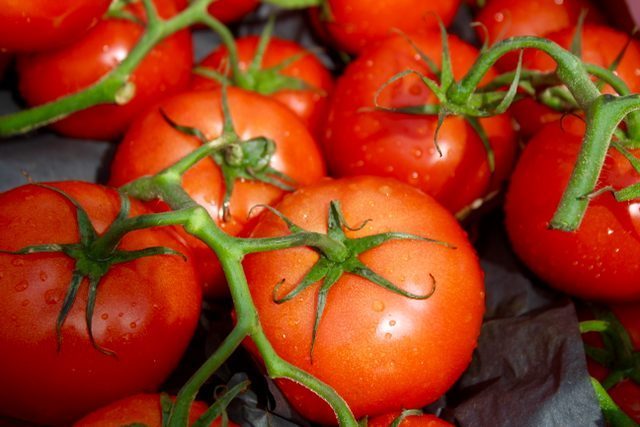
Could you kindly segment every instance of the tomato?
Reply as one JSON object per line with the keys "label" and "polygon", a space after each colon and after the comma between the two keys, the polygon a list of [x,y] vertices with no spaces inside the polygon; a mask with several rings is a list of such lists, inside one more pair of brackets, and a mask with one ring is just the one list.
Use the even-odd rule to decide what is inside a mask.
{"label": "tomato", "polygon": [[0,0],[0,51],[17,51],[21,52],[52,49],[72,42],[94,25],[107,10],[111,0],[32,0],[28,1],[14,0]]}
{"label": "tomato", "polygon": [[[56,321],[70,283],[75,262],[62,253],[46,253],[23,255],[0,254],[0,311],[5,319],[0,325],[0,376],[3,386],[0,390],[0,415],[51,425],[66,424],[89,411],[116,399],[138,392],[155,390],[176,366],[189,342],[198,320],[202,293],[191,262],[174,255],[146,257],[113,266],[101,280],[98,288],[92,329],[97,345],[114,352],[115,356],[105,354],[93,347],[89,339],[85,317],[88,292],[86,280],[80,287],[76,299],[61,330],[61,348],[57,349]],[[51,189],[33,185],[27,185],[0,194],[0,250],[15,251],[31,245],[79,242],[76,210],[69,200]],[[88,183],[65,182],[52,185],[66,192],[86,210],[97,232],[102,233],[120,211],[120,202],[116,191]],[[178,242],[174,233],[158,229],[146,229],[127,234],[118,247],[122,250],[136,250],[156,246],[169,247],[189,256],[188,249]],[[131,209],[132,216],[149,212],[135,201]]]}
{"label": "tomato", "polygon": [[260,0],[218,0],[211,4],[208,9],[209,13],[216,18],[225,23],[233,22],[238,20],[250,12],[258,6]]}
{"label": "tomato", "polygon": [[[543,37],[552,32],[575,26],[582,10],[588,10],[587,22],[600,22],[604,21],[589,0],[490,0],[477,16],[476,20],[486,28],[489,39],[492,44],[509,37],[529,35]],[[518,58],[518,53],[512,53],[503,57],[496,65],[500,70],[507,71],[516,69]],[[481,26],[476,29],[480,38],[484,39],[485,33]]]}
{"label": "tomato", "polygon": [[[601,66],[608,69],[622,51],[629,40],[629,36],[624,33],[602,25],[586,24],[582,31],[582,58],[584,62]],[[528,97],[527,99],[517,102],[512,107],[512,112],[521,127],[521,131],[526,137],[530,137],[545,124],[560,118],[562,113],[538,103]],[[640,80],[638,76],[640,68],[640,43],[636,40],[631,40],[622,59],[616,69],[616,75],[626,82],[632,92],[640,92]],[[551,72],[555,70],[556,64],[548,55],[541,51],[535,50],[529,50],[524,58],[523,65],[527,69]],[[572,27],[545,36],[565,48],[570,48],[576,29]],[[612,88],[606,86],[603,92],[614,93]]]}
{"label": "tomato", "polygon": [[[292,178],[300,185],[307,185],[320,179],[325,173],[324,161],[313,139],[305,127],[291,111],[278,102],[254,93],[235,88],[228,88],[228,97],[233,123],[238,134],[245,140],[253,137],[264,136],[275,141],[277,148],[271,163],[274,168]],[[156,108],[134,123],[119,146],[112,165],[110,183],[117,187],[142,176],[156,173],[180,159],[201,145],[200,141],[176,130],[169,125]],[[249,211],[256,205],[276,203],[285,194],[283,190],[272,185],[255,181],[240,181],[235,184],[230,202],[230,216],[227,221],[221,221],[220,216],[225,189],[223,178],[218,166],[210,157],[203,160],[185,174],[183,181],[184,188],[196,201],[205,207],[220,226],[228,233],[234,235],[242,234],[253,222],[249,217],[250,212],[253,218],[260,210]],[[177,124],[199,128],[209,139],[220,135],[222,127],[221,102],[220,91],[195,91],[181,94],[166,100],[158,106]],[[221,269],[213,253],[205,244],[190,236],[184,236],[193,248],[205,285],[205,294],[209,296],[221,296],[227,293],[226,283]]]}
{"label": "tomato", "polygon": [[[347,224],[354,228],[368,220],[365,226],[356,230],[344,230],[350,239],[391,231],[402,232],[437,239],[453,245],[458,249],[418,240],[393,240],[365,252],[359,257],[362,263],[400,288],[415,294],[427,294],[436,287],[432,297],[419,300],[399,295],[354,274],[345,273],[329,291],[311,357],[312,334],[320,281],[281,305],[274,301],[274,291],[280,299],[295,287],[318,259],[318,253],[307,246],[247,256],[244,265],[250,289],[265,334],[280,356],[332,386],[346,401],[357,418],[382,414],[404,408],[420,407],[435,400],[449,388],[468,365],[479,334],[484,308],[483,274],[474,251],[454,217],[430,197],[410,186],[388,178],[370,177],[352,177],[339,180],[326,180],[287,195],[276,208],[302,229],[318,232],[327,231],[327,212],[330,201],[339,201]],[[278,380],[278,384],[294,408],[310,420],[326,424],[335,423],[335,417],[325,402],[299,384],[286,380]],[[264,212],[252,233],[252,237],[269,237],[289,234],[286,224],[273,214]]]}
{"label": "tomato", "polygon": [[[575,117],[567,117],[562,121],[555,122],[546,126],[531,139],[515,169],[508,191],[505,205],[507,230],[514,250],[531,270],[550,285],[564,292],[587,299],[622,301],[640,298],[640,262],[637,255],[640,251],[640,200],[618,203],[610,193],[601,194],[591,201],[581,226],[576,232],[570,233],[547,229],[548,224],[557,207],[575,163],[584,132],[584,123]],[[625,158],[615,150],[610,149],[597,187],[610,185],[616,188],[622,188],[640,180],[637,173]],[[636,150],[633,155],[639,158],[640,152]]]}
{"label": "tomato", "polygon": [[[84,417],[80,420],[74,423],[72,427],[119,427],[136,424],[143,424],[149,427],[162,427],[162,415],[161,398],[159,394],[139,394],[119,400],[99,409]],[[208,406],[204,402],[196,401],[191,406],[189,421],[190,424],[194,422],[207,410]],[[219,418],[208,426],[212,427],[217,427],[222,425],[222,420]],[[228,425],[232,427],[236,427],[236,424],[229,422]]]}
{"label": "tomato", "polygon": [[[417,187],[434,197],[452,212],[457,212],[501,185],[510,171],[516,151],[515,133],[508,115],[502,115],[481,121],[493,149],[496,161],[495,174],[491,174],[488,164],[486,151],[478,134],[462,117],[446,118],[437,140],[443,155],[439,155],[433,142],[438,120],[437,116],[413,115],[380,111],[373,111],[375,94],[389,78],[405,70],[415,70],[433,78],[433,74],[411,45],[402,37],[396,36],[366,50],[351,64],[337,81],[326,126],[324,143],[330,169],[336,176],[368,174],[393,177]],[[379,105],[396,108],[436,103],[435,95],[413,74],[390,85],[380,93]],[[476,49],[451,35],[449,42],[455,77],[460,78],[471,67],[478,54]],[[410,35],[413,42],[439,65],[441,58],[440,34],[435,32],[428,35]]]}
{"label": "tomato", "polygon": [[[272,37],[262,59],[262,70],[276,66],[292,57],[303,54],[299,59],[281,70],[281,75],[302,80],[308,87],[300,90],[288,89],[273,91],[274,78],[269,75],[257,75],[254,91],[270,96],[284,104],[297,114],[313,133],[319,135],[326,118],[326,111],[328,104],[328,97],[331,92],[333,85],[331,74],[315,56],[293,41]],[[255,35],[236,39],[239,59],[239,67],[243,72],[248,69],[255,55],[259,40]],[[212,69],[223,74],[229,69],[228,56],[226,47],[222,46],[201,61],[200,66]],[[199,89],[211,89],[220,85],[214,80],[199,76],[194,76],[191,87]]]}
{"label": "tomato", "polygon": [[[422,415],[410,415],[403,419],[399,426],[400,427],[451,427],[451,424],[433,415],[427,414]],[[390,427],[396,419],[401,415],[401,412],[397,412],[391,413],[375,417],[368,420],[367,427]]]}
{"label": "tomato", "polygon": [[[18,59],[19,90],[29,105],[39,105],[81,90],[93,84],[119,64],[135,45],[144,29],[136,23],[119,19],[103,20],[86,35],[71,45],[51,52],[24,56]],[[180,31],[155,47],[140,64],[129,80],[135,85],[135,97],[125,105],[102,105],[78,112],[60,121],[53,123],[52,128],[64,135],[79,138],[110,140],[116,138],[124,132],[135,116],[159,100],[186,87],[189,83],[193,58],[191,37],[188,31]],[[155,0],[160,16],[167,18],[177,13],[173,0]],[[134,9],[138,16],[143,16],[142,5],[137,3]]]}
{"label": "tomato", "polygon": [[[320,17],[333,43],[341,50],[359,55],[365,47],[387,37],[391,34],[391,28],[411,33],[438,29],[438,16],[446,26],[451,24],[461,2],[460,0],[442,0],[435,2],[416,0],[378,0],[374,2],[367,0],[326,0],[326,6],[330,11],[326,18],[321,11]],[[311,14],[318,14],[317,10]]]}

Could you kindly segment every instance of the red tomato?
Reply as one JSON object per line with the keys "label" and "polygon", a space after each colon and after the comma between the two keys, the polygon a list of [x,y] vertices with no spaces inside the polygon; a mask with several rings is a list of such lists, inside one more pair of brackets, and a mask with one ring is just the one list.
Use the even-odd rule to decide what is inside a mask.
{"label": "red tomato", "polygon": [[[327,0],[326,5],[330,11],[330,17],[320,17],[326,28],[332,42],[336,44],[339,49],[351,53],[360,54],[365,47],[373,43],[387,38],[391,34],[391,28],[411,33],[438,29],[438,16],[446,26],[450,25],[461,2],[460,0],[425,1],[421,0],[377,0],[373,2],[366,0]],[[318,9],[312,9],[312,14],[318,14]]]}
{"label": "red tomato", "polygon": [[[0,253],[0,311],[5,319],[0,325],[0,376],[3,386],[0,392],[0,415],[51,425],[67,424],[87,412],[116,399],[138,392],[155,390],[176,366],[189,342],[199,317],[201,292],[192,264],[175,255],[146,257],[113,266],[100,282],[93,319],[93,335],[98,345],[114,352],[116,357],[99,352],[90,342],[85,318],[88,290],[84,282],[61,330],[62,345],[57,352],[56,320],[71,280],[74,261],[61,253],[14,255]],[[30,245],[79,242],[76,210],[69,200],[52,190],[33,185],[28,185],[0,194],[0,250],[16,251]],[[67,182],[53,184],[67,193],[85,208],[98,233],[102,233],[115,218],[120,208],[118,194],[113,190],[87,183]],[[127,234],[118,247],[122,250],[136,250],[154,246],[166,246],[188,255],[188,249],[178,242],[174,233],[156,229],[146,229]],[[134,216],[148,211],[135,201],[131,211]]]}
{"label": "red tomato", "polygon": [[[583,27],[582,36],[582,58],[584,62],[608,68],[622,51],[629,40],[628,35],[614,29],[600,25],[587,24]],[[512,113],[520,125],[522,134],[526,137],[530,137],[545,124],[561,118],[562,113],[538,103],[529,98],[513,104]],[[632,40],[616,70],[616,74],[626,82],[632,92],[640,92],[640,42]],[[555,62],[544,52],[532,49],[528,51],[524,58],[523,65],[527,69],[551,72],[555,70],[556,66]],[[573,27],[549,34],[546,37],[569,50],[576,29]],[[612,88],[606,86],[603,92],[614,93]]]}
{"label": "red tomato", "polygon": [[260,0],[218,0],[211,4],[208,9],[209,13],[216,18],[225,23],[233,22],[238,20],[250,12],[258,6]]}
{"label": "red tomato", "polygon": [[[119,400],[99,409],[84,417],[80,420],[74,423],[72,427],[121,427],[140,423],[150,427],[162,427],[162,412],[160,394],[139,394]],[[190,412],[189,423],[192,424],[207,410],[208,406],[204,402],[197,401],[192,404]],[[222,425],[220,417],[208,426],[213,427],[217,427]],[[236,423],[228,422],[229,427],[237,427]]]}
{"label": "red tomato", "polygon": [[[255,91],[271,97],[281,102],[294,111],[314,134],[319,135],[325,120],[328,103],[328,98],[333,86],[331,74],[313,54],[308,53],[281,71],[281,75],[296,78],[305,82],[310,88],[299,90],[286,89],[273,92],[265,89],[271,84],[273,79],[259,76],[254,89]],[[261,69],[277,66],[291,57],[305,53],[305,49],[296,43],[291,41],[272,37],[263,57]],[[255,36],[248,36],[236,40],[239,59],[239,66],[242,71],[247,71],[256,53],[259,38]],[[202,61],[199,66],[210,68],[221,73],[225,73],[229,66],[226,46],[221,46]],[[194,76],[191,87],[199,89],[211,89],[220,86],[214,80],[199,76]]]}
{"label": "red tomato", "polygon": [[[29,105],[39,105],[81,90],[93,84],[118,65],[135,45],[144,30],[141,26],[132,22],[119,19],[103,20],[85,36],[71,45],[55,51],[21,57],[18,61],[19,87],[20,92]],[[161,99],[186,87],[189,83],[193,58],[191,38],[188,31],[180,31],[156,46],[140,64],[129,80],[135,85],[135,97],[125,105],[100,105],[74,114],[51,125],[59,133],[72,137],[109,140],[117,138],[123,133],[136,115]],[[167,18],[176,14],[176,7],[172,0],[155,0],[160,16]],[[140,4],[135,4],[137,16],[144,16]]]}
{"label": "red tomato", "polygon": [[[277,148],[271,163],[273,167],[292,178],[300,185],[307,185],[320,179],[325,173],[324,163],[318,148],[305,127],[290,110],[279,103],[257,94],[229,87],[228,98],[235,129],[244,140],[262,135],[275,141]],[[111,185],[119,186],[141,176],[156,173],[180,159],[201,145],[199,140],[175,130],[166,122],[156,108],[134,123],[119,146],[112,166]],[[201,161],[184,176],[183,183],[185,189],[195,200],[206,208],[212,216],[227,233],[234,235],[242,234],[252,223],[248,212],[257,204],[276,204],[285,192],[275,186],[255,181],[237,181],[231,198],[230,217],[227,221],[220,221],[220,211],[225,190],[224,182],[219,167],[210,157]],[[199,128],[209,139],[220,135],[222,127],[220,91],[195,91],[181,94],[166,100],[158,106],[177,124]],[[227,293],[224,276],[216,258],[206,245],[193,237],[184,235],[192,246],[205,283],[205,294],[209,296],[221,296]]]}
{"label": "red tomato", "polygon": [[[433,415],[427,414],[422,415],[412,415],[403,419],[399,426],[400,427],[453,427],[453,425]],[[367,425],[369,427],[390,427],[396,419],[402,414],[399,410],[397,412],[386,414],[369,419]]]}
{"label": "red tomato", "polygon": [[[567,293],[587,299],[622,301],[640,298],[640,204],[640,200],[618,203],[610,193],[602,194],[591,201],[581,226],[576,232],[568,233],[546,228],[557,207],[575,163],[584,132],[584,123],[575,117],[566,117],[562,122],[558,121],[546,126],[531,139],[515,169],[506,198],[506,225],[514,250],[531,270],[552,286]],[[625,158],[615,150],[610,149],[599,182],[599,187],[609,185],[622,188],[640,180],[637,173]],[[640,153],[637,149],[633,155],[639,157]]]}
{"label": "red tomato", "polygon": [[[439,155],[433,142],[438,120],[436,116],[417,115],[372,111],[376,91],[391,77],[405,70],[415,70],[433,77],[428,67],[404,37],[397,36],[388,39],[376,46],[366,50],[350,65],[338,80],[331,103],[325,133],[324,143],[330,169],[337,176],[368,174],[393,177],[417,187],[434,197],[452,212],[457,212],[501,185],[511,169],[516,149],[515,133],[509,116],[503,115],[481,121],[492,147],[496,161],[495,173],[491,176],[485,149],[479,136],[462,117],[446,118],[437,139],[443,155]],[[388,86],[379,96],[379,104],[386,107],[402,107],[436,103],[435,95],[413,74]],[[452,36],[449,40],[454,73],[458,79],[471,67],[478,54],[476,49]],[[411,39],[423,52],[439,64],[441,59],[441,46],[439,32],[427,35],[412,35]]]}
{"label": "red tomato", "polygon": [[[345,230],[348,237],[354,238],[392,231],[403,232],[437,239],[455,245],[456,249],[417,240],[393,240],[363,253],[359,259],[374,271],[406,291],[424,295],[433,289],[432,274],[436,290],[430,298],[419,300],[401,296],[356,275],[344,274],[329,291],[325,310],[320,323],[311,361],[310,353],[319,281],[289,301],[279,304],[274,302],[274,287],[281,281],[278,296],[284,296],[295,287],[318,259],[318,253],[307,247],[268,252],[248,256],[244,264],[251,292],[267,337],[280,356],[332,386],[346,401],[357,418],[376,415],[409,407],[420,407],[435,400],[451,386],[469,363],[480,329],[484,307],[483,275],[474,251],[456,220],[433,199],[416,189],[392,179],[375,177],[355,177],[339,180],[328,180],[299,190],[285,197],[276,208],[299,226],[309,231],[326,232],[329,201],[339,200],[347,223],[353,227],[370,220],[364,227],[356,231]],[[309,420],[326,424],[335,423],[335,418],[328,405],[314,394],[296,383],[279,379],[278,384],[294,407]],[[251,236],[266,237],[290,234],[283,221],[272,214],[264,213]]]}
{"label": "red tomato", "polygon": [[[492,44],[509,37],[530,35],[543,37],[550,33],[566,28],[575,26],[583,9],[588,9],[587,22],[602,22],[602,18],[589,0],[492,0],[477,14],[476,21],[484,25],[488,32],[489,39]],[[512,53],[503,57],[496,65],[500,70],[507,71],[516,69],[518,58],[518,53]],[[479,26],[477,31],[482,40],[485,36],[485,31]]]}
{"label": "red tomato", "polygon": [[0,51],[18,51],[23,52],[41,50],[47,50],[71,43],[97,23],[101,16],[106,12],[111,0],[31,0],[27,1],[17,0],[0,0]]}

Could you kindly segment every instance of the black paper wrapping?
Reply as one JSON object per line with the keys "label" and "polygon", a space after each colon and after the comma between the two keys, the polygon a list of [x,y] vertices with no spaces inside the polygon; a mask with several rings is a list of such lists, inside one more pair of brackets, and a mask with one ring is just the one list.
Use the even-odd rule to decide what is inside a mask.
{"label": "black paper wrapping", "polygon": [[[510,248],[503,228],[501,215],[498,211],[485,218],[479,226],[479,237],[476,244],[486,276],[487,296],[486,318],[472,364],[450,392],[426,409],[462,426],[510,427],[515,426],[603,426],[604,421],[590,384],[573,303],[570,299],[539,284],[516,259]],[[114,144],[64,139],[45,130],[37,133],[0,142],[0,192],[22,184],[29,178],[38,181],[72,179],[105,182],[108,175],[108,166],[114,150]],[[243,425],[258,427],[268,426],[285,427],[309,424],[294,414],[271,380],[262,377],[241,349],[221,370],[213,381],[234,383],[248,376],[253,380],[252,390],[233,403],[229,411],[232,419]],[[191,362],[168,381],[175,390],[221,338],[229,323],[206,320],[199,333],[205,338],[195,340],[184,360]],[[276,28],[276,34],[300,40],[307,46],[314,45],[304,15],[287,12]],[[0,113],[17,109],[15,94],[8,90],[16,84],[10,78],[0,92]],[[261,26],[269,9],[264,7],[237,30],[240,34],[253,33]],[[197,33],[195,37],[198,57],[209,51],[216,42],[208,33]],[[454,26],[467,34],[468,13],[463,11]],[[326,54],[322,56],[325,61],[330,62]],[[203,341],[209,345],[195,345]]]}

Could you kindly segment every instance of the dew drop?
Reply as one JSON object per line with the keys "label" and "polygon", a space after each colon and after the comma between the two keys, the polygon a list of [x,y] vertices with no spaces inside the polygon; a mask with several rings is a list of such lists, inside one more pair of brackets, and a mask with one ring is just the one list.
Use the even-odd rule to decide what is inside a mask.
{"label": "dew drop", "polygon": [[607,228],[607,235],[612,235],[614,232],[614,230],[610,228]]}
{"label": "dew drop", "polygon": [[384,310],[385,306],[383,302],[379,300],[377,300],[373,302],[372,309],[377,312],[380,312]]}
{"label": "dew drop", "polygon": [[23,280],[16,284],[14,288],[17,292],[21,292],[27,289],[28,287],[28,282],[25,280]]}
{"label": "dew drop", "polygon": [[379,188],[379,191],[386,196],[389,196],[392,192],[392,190],[389,186],[385,185],[384,185]]}
{"label": "dew drop", "polygon": [[61,298],[60,293],[57,289],[50,289],[45,292],[44,297],[46,303],[51,305],[56,304],[60,301]]}
{"label": "dew drop", "polygon": [[504,18],[504,14],[501,12],[499,12],[494,15],[494,20],[497,22],[503,22]]}
{"label": "dew drop", "polygon": [[45,282],[48,278],[47,272],[41,271],[39,275],[40,280],[43,282]]}
{"label": "dew drop", "polygon": [[135,322],[131,322],[129,326],[131,327],[129,328],[135,329],[137,327],[137,323]]}
{"label": "dew drop", "polygon": [[420,148],[416,147],[413,151],[413,153],[414,157],[418,159],[422,157],[423,155],[423,150]]}
{"label": "dew drop", "polygon": [[106,320],[110,317],[109,316],[107,313],[103,313],[101,316],[101,319]]}
{"label": "dew drop", "polygon": [[389,322],[389,326],[393,327],[394,326],[396,325],[396,321],[394,320],[390,320]]}
{"label": "dew drop", "polygon": [[386,339],[390,339],[392,338],[392,334],[387,332],[386,334],[385,332],[384,338]]}

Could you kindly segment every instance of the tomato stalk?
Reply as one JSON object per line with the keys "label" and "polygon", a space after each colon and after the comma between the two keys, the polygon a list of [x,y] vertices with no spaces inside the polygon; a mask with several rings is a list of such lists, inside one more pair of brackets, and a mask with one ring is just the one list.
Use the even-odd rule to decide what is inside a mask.
{"label": "tomato stalk", "polygon": [[[135,46],[121,63],[97,82],[85,89],[42,105],[0,117],[0,138],[23,134],[64,118],[73,113],[96,105],[113,103],[121,105],[129,102],[135,93],[135,87],[128,79],[138,65],[155,46],[163,40],[176,32],[198,23],[207,25],[218,34],[227,47],[232,64],[237,64],[237,51],[233,36],[226,26],[208,14],[207,7],[215,0],[194,0],[184,11],[169,19],[159,17],[152,1],[144,1],[147,18],[145,31]],[[238,74],[239,79],[243,78],[238,69],[232,69],[234,75]]]}

